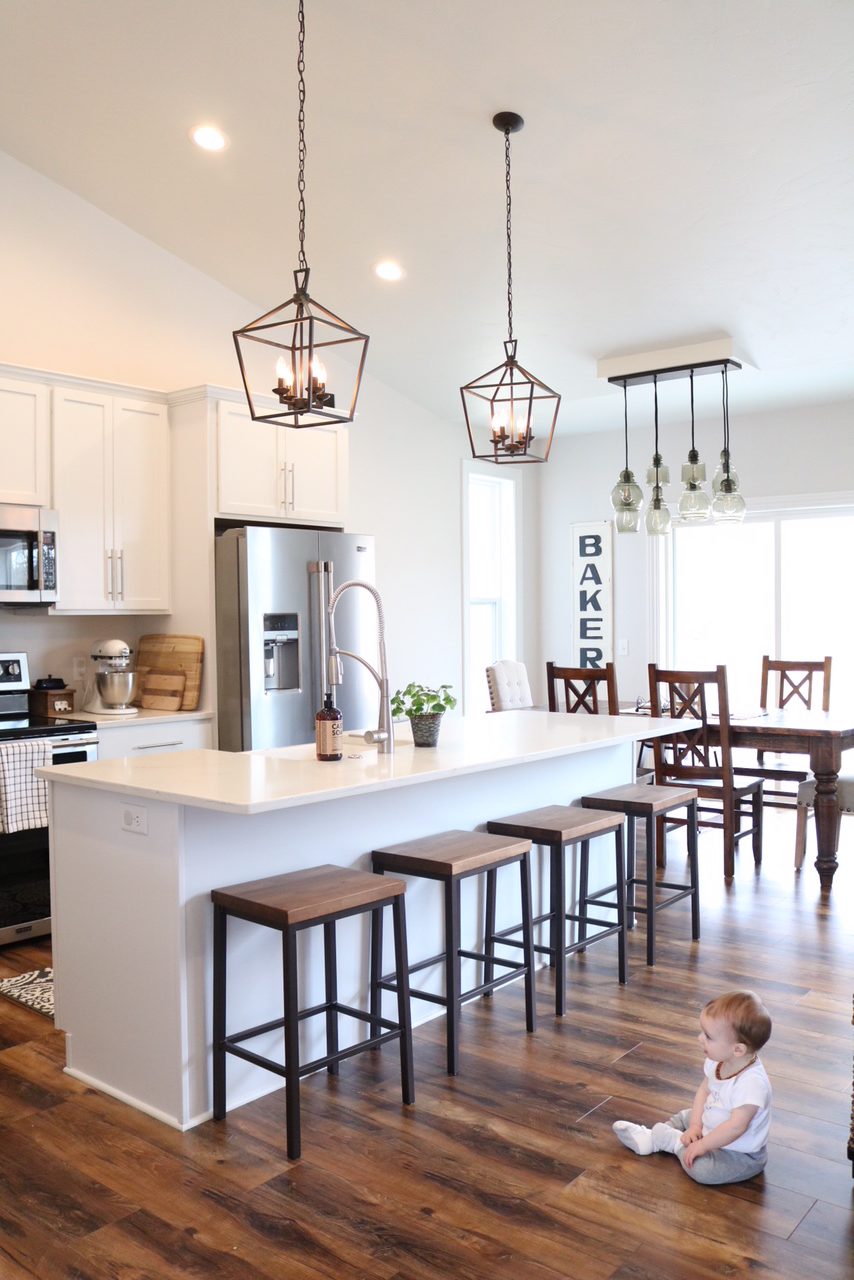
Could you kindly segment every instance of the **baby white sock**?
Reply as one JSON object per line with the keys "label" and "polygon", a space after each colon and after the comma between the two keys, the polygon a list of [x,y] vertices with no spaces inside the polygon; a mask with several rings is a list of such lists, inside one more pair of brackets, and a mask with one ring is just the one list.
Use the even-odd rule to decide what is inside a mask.
{"label": "baby white sock", "polygon": [[621,1142],[627,1147],[640,1155],[651,1155],[656,1149],[653,1143],[653,1132],[650,1128],[630,1122],[617,1120],[611,1127]]}
{"label": "baby white sock", "polygon": [[676,1153],[681,1145],[681,1132],[668,1123],[660,1122],[650,1128],[627,1121],[615,1121],[611,1127],[621,1142],[639,1155],[648,1155],[658,1152]]}

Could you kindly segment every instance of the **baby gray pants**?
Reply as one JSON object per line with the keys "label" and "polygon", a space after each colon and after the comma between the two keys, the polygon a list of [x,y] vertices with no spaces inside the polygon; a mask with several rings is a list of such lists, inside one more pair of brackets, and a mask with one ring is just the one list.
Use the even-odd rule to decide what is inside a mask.
{"label": "baby gray pants", "polygon": [[[685,1147],[681,1147],[676,1154],[685,1172],[696,1182],[707,1185],[725,1184],[746,1180],[753,1177],[762,1171],[767,1161],[767,1147],[753,1154],[721,1148],[697,1157],[690,1168],[686,1167],[684,1157]],[[691,1109],[685,1109],[670,1117],[667,1123],[683,1133],[687,1130],[691,1117]]]}

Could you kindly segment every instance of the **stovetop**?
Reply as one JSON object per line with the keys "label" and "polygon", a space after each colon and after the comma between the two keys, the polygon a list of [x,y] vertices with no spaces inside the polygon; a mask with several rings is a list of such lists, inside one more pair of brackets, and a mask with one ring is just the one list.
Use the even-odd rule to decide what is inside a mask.
{"label": "stovetop", "polygon": [[16,739],[40,737],[73,736],[94,732],[95,726],[89,721],[61,718],[50,718],[39,715],[16,715],[0,715],[0,741],[7,741]]}

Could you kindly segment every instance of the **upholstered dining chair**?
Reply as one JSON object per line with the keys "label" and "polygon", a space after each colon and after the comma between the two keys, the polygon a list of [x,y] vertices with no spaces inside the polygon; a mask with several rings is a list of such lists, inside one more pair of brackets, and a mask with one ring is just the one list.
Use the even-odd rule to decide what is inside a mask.
{"label": "upholstered dining chair", "polygon": [[492,711],[503,711],[533,707],[533,701],[525,663],[505,659],[497,661],[486,668],[486,674]]}
{"label": "upholstered dining chair", "polygon": [[546,665],[548,704],[549,711],[563,710],[569,713],[605,714],[618,715],[619,707],[615,669],[613,663],[607,663],[604,668],[561,667],[548,660]]}
{"label": "upholstered dining chair", "polygon": [[[806,660],[800,661],[773,659],[764,654],[762,661],[760,696],[760,707],[763,712],[772,707],[783,709],[790,705],[798,709],[817,709],[820,687],[821,709],[829,712],[832,658],[828,656],[821,660]],[[799,769],[797,757],[789,757],[786,767],[765,765],[766,752],[757,751],[755,764],[751,762],[735,765],[735,775],[759,777],[775,784],[773,788],[765,788],[763,801],[766,807],[791,809],[800,806],[799,788],[811,775],[805,761]],[[776,676],[776,698],[769,688],[772,675]]]}
{"label": "upholstered dining chair", "polygon": [[[762,855],[762,815],[763,781],[760,777],[736,781],[733,770],[726,668],[722,665],[711,671],[680,671],[660,669],[656,664],[649,664],[651,713],[653,717],[666,716],[682,721],[685,727],[677,736],[653,739],[656,785],[696,787],[699,798],[700,826],[715,827],[723,831],[725,879],[733,878],[735,849],[740,840],[751,834],[754,860],[759,865]],[[753,824],[742,829],[741,822],[749,800]],[[662,832],[657,843],[660,850],[664,848]]]}
{"label": "upholstered dining chair", "polygon": [[[814,778],[800,783],[797,792],[797,818],[794,865],[797,870],[801,869],[805,858],[808,820],[814,806],[816,784]],[[840,816],[854,813],[854,776],[839,776],[837,786],[837,803]]]}

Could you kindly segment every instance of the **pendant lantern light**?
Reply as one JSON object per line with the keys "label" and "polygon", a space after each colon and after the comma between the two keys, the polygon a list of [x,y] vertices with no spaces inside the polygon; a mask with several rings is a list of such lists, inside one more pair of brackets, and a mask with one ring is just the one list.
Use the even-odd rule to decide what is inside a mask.
{"label": "pendant lantern light", "polygon": [[707,492],[700,486],[706,478],[705,464],[701,462],[695,444],[694,375],[693,368],[690,373],[691,443],[687,462],[682,466],[681,477],[685,486],[678,503],[678,515],[684,522],[699,523],[708,520],[711,509],[711,500]]}
{"label": "pendant lantern light", "polygon": [[657,375],[653,377],[654,395],[654,453],[651,467],[647,470],[647,483],[652,486],[650,504],[647,510],[645,521],[647,532],[653,535],[665,535],[671,531],[671,515],[669,509],[662,496],[662,487],[670,482],[669,468],[663,464],[659,449],[659,425],[657,383]]}
{"label": "pendant lantern light", "polygon": [[724,432],[723,448],[720,456],[722,462],[712,484],[716,490],[712,505],[712,516],[716,522],[739,522],[743,520],[746,512],[745,500],[738,487],[738,478],[731,466],[730,455],[730,441],[727,366],[722,371],[722,401]]}
{"label": "pendant lantern light", "polygon": [[507,339],[504,343],[504,362],[460,388],[472,457],[500,464],[545,462],[549,457],[561,396],[518,363],[516,357],[517,343],[513,334],[512,289],[511,184],[510,135],[523,128],[523,118],[514,112],[500,112],[493,117],[493,126],[505,135],[505,161],[507,272]]}
{"label": "pendant lantern light", "polygon": [[[369,338],[311,297],[308,290],[310,272],[305,251],[305,156],[305,33],[304,0],[298,0],[298,178],[299,242],[298,268],[294,272],[295,292],[290,299],[233,333],[242,379],[252,419],[298,428],[350,421],[354,418]],[[327,371],[325,361],[333,347],[334,366]]]}
{"label": "pendant lantern light", "polygon": [[638,532],[643,501],[643,492],[635,480],[634,474],[629,468],[627,402],[627,387],[625,381],[623,385],[624,399],[624,419],[625,465],[611,493],[611,500],[615,513],[614,520],[617,533]]}

